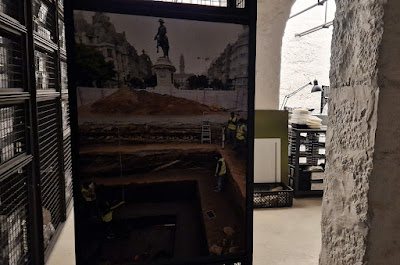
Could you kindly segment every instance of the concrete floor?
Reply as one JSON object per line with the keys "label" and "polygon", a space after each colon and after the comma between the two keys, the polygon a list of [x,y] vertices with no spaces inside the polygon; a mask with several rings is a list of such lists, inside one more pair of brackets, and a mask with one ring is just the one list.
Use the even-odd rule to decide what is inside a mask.
{"label": "concrete floor", "polygon": [[67,220],[66,221],[57,241],[47,261],[46,265],[75,265],[75,246],[74,223],[74,213],[73,208]]}
{"label": "concrete floor", "polygon": [[[254,265],[314,265],[318,264],[318,259],[321,246],[321,233],[320,229],[321,209],[321,198],[304,198],[294,200],[293,207],[289,208],[263,209],[258,209],[254,211]],[[47,265],[75,265],[74,248],[74,226],[73,213],[71,213],[48,260]]]}
{"label": "concrete floor", "polygon": [[318,264],[319,254],[321,247],[321,232],[320,223],[322,198],[304,198],[302,199],[295,199],[291,208],[281,208],[258,210],[254,211],[254,252],[253,265],[314,265]]}

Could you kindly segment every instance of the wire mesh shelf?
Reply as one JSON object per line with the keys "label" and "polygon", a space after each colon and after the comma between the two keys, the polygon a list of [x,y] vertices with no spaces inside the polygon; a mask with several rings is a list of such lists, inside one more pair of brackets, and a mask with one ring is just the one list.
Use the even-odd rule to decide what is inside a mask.
{"label": "wire mesh shelf", "polygon": [[27,182],[28,176],[26,168],[22,168],[10,176],[0,181],[0,264],[9,265],[17,265],[28,264],[30,258],[29,254],[30,252],[29,245],[30,237],[28,233],[29,229],[28,189]]}
{"label": "wire mesh shelf", "polygon": [[60,172],[58,135],[58,129],[57,104],[55,100],[38,102],[39,139],[40,169],[43,213],[44,231],[44,243],[46,248],[50,242],[55,230],[61,222],[62,214],[60,189],[61,185],[59,172]]}
{"label": "wire mesh shelf", "polygon": [[23,23],[23,14],[24,16],[23,1],[21,0],[0,0],[0,12],[1,12],[15,19],[21,23]]}
{"label": "wire mesh shelf", "polygon": [[35,67],[36,81],[36,85],[37,89],[56,89],[55,72],[55,57],[54,53],[49,52],[42,50],[37,49],[35,52]]}
{"label": "wire mesh shelf", "polygon": [[24,76],[23,77],[24,68],[24,64],[22,50],[23,50],[21,37],[13,35],[3,30],[0,30],[0,90],[16,88],[22,89]]}
{"label": "wire mesh shelf", "polygon": [[60,67],[61,83],[61,88],[65,90],[68,89],[68,84],[67,67],[67,63],[63,61],[60,62]]}
{"label": "wire mesh shelf", "polygon": [[17,105],[6,105],[0,106],[0,166],[20,154],[26,151],[25,116],[24,104],[19,104]]}
{"label": "wire mesh shelf", "polygon": [[48,1],[38,0],[33,0],[33,13],[34,31],[36,34],[47,40],[54,41],[55,25],[56,20],[55,19],[55,11],[54,4]]}

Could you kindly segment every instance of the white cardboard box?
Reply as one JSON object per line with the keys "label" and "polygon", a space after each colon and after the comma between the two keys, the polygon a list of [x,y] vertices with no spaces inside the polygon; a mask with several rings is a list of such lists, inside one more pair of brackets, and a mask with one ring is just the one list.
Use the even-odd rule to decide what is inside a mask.
{"label": "white cardboard box", "polygon": [[320,172],[312,172],[311,175],[311,179],[314,180],[319,180],[324,179],[324,174],[326,173],[322,171]]}

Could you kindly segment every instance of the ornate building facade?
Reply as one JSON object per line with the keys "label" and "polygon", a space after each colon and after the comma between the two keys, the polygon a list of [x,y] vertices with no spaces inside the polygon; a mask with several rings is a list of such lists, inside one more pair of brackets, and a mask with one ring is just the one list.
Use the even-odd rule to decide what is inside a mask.
{"label": "ornate building facade", "polygon": [[248,41],[249,35],[248,28],[244,27],[242,33],[238,36],[238,40],[232,44],[228,44],[224,50],[218,58],[213,61],[207,72],[210,81],[215,79],[220,80],[225,84],[228,84],[232,90],[243,89],[248,89]]}
{"label": "ornate building facade", "polygon": [[142,80],[147,77],[151,76],[152,63],[148,55],[143,50],[141,55],[139,55],[134,47],[127,41],[125,32],[119,33],[116,30],[109,17],[101,13],[96,13],[92,19],[92,23],[87,22],[85,18],[79,14],[75,15],[75,42],[79,44],[90,46],[101,52],[107,62],[113,62],[116,73],[115,81],[109,82],[109,86],[113,87],[130,86],[133,78]]}

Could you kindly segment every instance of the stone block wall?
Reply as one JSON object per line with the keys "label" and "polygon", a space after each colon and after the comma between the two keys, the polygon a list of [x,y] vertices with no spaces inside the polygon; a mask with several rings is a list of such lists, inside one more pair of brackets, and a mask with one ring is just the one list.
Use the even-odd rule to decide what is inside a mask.
{"label": "stone block wall", "polygon": [[399,168],[400,144],[397,139],[400,133],[399,81],[400,37],[400,2],[396,0],[338,0],[332,45],[331,70],[330,74],[331,90],[329,105],[329,122],[327,136],[327,162],[325,192],[322,210],[322,248],[320,258],[320,265],[362,265],[399,264],[400,256],[399,246],[400,224]]}

